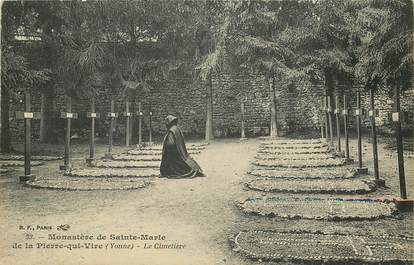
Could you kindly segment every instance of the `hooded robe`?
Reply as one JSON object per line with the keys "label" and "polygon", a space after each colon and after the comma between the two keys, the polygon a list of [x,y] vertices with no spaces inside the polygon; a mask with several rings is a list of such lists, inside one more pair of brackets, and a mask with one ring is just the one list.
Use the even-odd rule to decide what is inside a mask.
{"label": "hooded robe", "polygon": [[162,159],[160,169],[161,177],[174,178],[192,178],[197,176],[202,175],[202,171],[200,167],[197,162],[190,157],[187,151],[184,140],[181,130],[177,126],[177,122],[178,120],[175,116],[169,115],[167,117],[167,128],[168,130],[163,142]]}

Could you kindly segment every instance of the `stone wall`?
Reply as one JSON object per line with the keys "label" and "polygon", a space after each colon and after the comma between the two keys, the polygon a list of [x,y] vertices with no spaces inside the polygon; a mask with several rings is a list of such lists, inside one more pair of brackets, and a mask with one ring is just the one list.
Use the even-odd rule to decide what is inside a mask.
{"label": "stone wall", "polygon": [[[375,120],[380,132],[390,133],[393,125],[391,115],[393,111],[392,104],[389,100],[394,100],[386,91],[391,89],[388,88],[383,87],[374,94],[374,98],[376,113]],[[352,114],[357,107],[357,92],[359,89],[361,96],[362,120],[363,127],[368,128],[370,127],[370,119],[369,115],[370,105],[370,95],[369,91],[366,91],[361,88],[354,88],[345,88],[348,103],[347,103],[350,110],[350,114]],[[413,131],[414,111],[414,91],[412,88],[411,90],[407,90],[401,93],[400,97],[401,113],[401,118],[402,126],[404,131]],[[339,94],[339,109],[343,110],[343,93],[335,91],[334,95]],[[350,128],[356,128],[356,123],[355,116],[351,115],[349,123]],[[332,97],[333,104],[332,107],[335,108],[335,96]]]}
{"label": "stone wall", "polygon": [[268,127],[270,114],[269,110],[269,92],[265,81],[263,77],[256,75],[248,75],[226,72],[222,72],[214,76],[213,81],[213,118],[214,134],[219,137],[228,137],[226,136],[240,137],[241,117],[241,102],[244,102],[246,133],[251,136],[258,128]]}
{"label": "stone wall", "polygon": [[[383,91],[379,91],[374,97],[375,101],[375,106],[378,111],[376,118],[376,124],[384,130],[387,128],[392,127],[392,121],[391,114],[393,111],[392,106],[387,100],[391,99],[387,93]],[[414,103],[414,90],[408,90],[403,92],[400,96],[401,114],[401,119],[403,126],[405,130],[413,129],[413,125]],[[363,96],[361,104],[364,109],[368,110],[370,101],[369,98],[369,93],[365,92]],[[364,123],[369,127],[369,116],[365,114],[364,119]]]}
{"label": "stone wall", "polygon": [[[213,90],[213,119],[214,133],[216,137],[239,137],[241,121],[240,104],[243,99],[245,106],[246,136],[261,135],[269,134],[270,115],[269,86],[267,81],[263,76],[251,74],[224,71],[219,74],[214,75],[212,80]],[[180,120],[180,125],[186,135],[202,137],[205,129],[206,102],[207,86],[199,82],[195,82],[190,78],[172,78],[161,83],[152,90],[151,94],[138,91],[134,97],[128,96],[131,102],[131,111],[138,111],[138,102],[142,102],[143,122],[143,141],[148,140],[149,109],[151,104],[153,115],[153,129],[154,135],[163,135],[165,131],[164,118],[169,114],[176,115]],[[324,91],[323,86],[299,87],[292,87],[281,88],[276,85],[276,96],[278,128],[282,135],[300,131],[319,131],[321,112],[321,101]],[[97,122],[96,131],[99,137],[106,137],[108,133],[109,121],[105,114],[110,111],[111,92],[101,88],[96,104],[96,109],[102,116]],[[73,111],[79,113],[79,119],[73,121],[73,131],[81,135],[87,136],[90,124],[86,116],[90,106],[90,99],[83,97],[78,98],[73,97]],[[54,103],[53,113],[47,115],[53,115],[56,133],[62,142],[65,123],[60,117],[60,112],[65,111],[65,99],[63,89],[56,87],[55,94],[51,95]],[[375,103],[380,115],[376,119],[378,126],[384,128],[389,128],[391,124],[390,118],[391,106],[387,103],[388,95],[383,92],[378,92],[375,98]],[[403,128],[412,130],[413,122],[414,92],[410,90],[401,94],[401,103],[403,114]],[[23,139],[24,122],[14,119],[14,111],[23,109],[23,103],[15,100],[11,104],[11,128],[14,139],[18,141]],[[120,114],[114,136],[120,141],[124,141],[125,129],[125,118]],[[363,119],[364,125],[369,128],[369,118],[367,113],[369,104],[369,93],[362,92],[362,106],[366,110]],[[121,113],[125,111],[126,95],[117,95],[116,100],[116,112]],[[40,94],[34,90],[32,94],[33,111],[40,111]],[[356,89],[348,89],[349,107],[356,108]],[[40,122],[35,120],[33,124],[33,138],[38,138]],[[133,120],[133,134],[136,139],[137,133],[137,118]],[[350,117],[350,127],[355,125],[354,118]],[[342,110],[342,97],[340,97],[340,105]]]}
{"label": "stone wall", "polygon": [[288,134],[296,131],[307,130],[318,130],[319,126],[319,121],[320,101],[324,91],[319,86],[311,86],[309,87],[288,87],[284,89],[276,88],[277,107],[278,117],[278,125],[282,135]]}

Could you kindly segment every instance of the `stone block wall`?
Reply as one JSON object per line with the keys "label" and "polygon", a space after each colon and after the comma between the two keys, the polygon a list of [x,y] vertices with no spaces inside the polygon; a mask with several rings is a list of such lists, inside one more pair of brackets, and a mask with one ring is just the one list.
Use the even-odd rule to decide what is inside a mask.
{"label": "stone block wall", "polygon": [[[270,90],[268,82],[263,76],[229,71],[224,71],[212,77],[213,93],[213,119],[214,133],[216,137],[240,137],[241,113],[240,103],[243,99],[245,107],[245,123],[247,136],[268,134],[270,121]],[[181,127],[186,135],[203,137],[205,128],[207,92],[207,87],[205,83],[195,82],[190,78],[174,78],[161,83],[153,89],[150,93],[136,92],[134,97],[128,97],[131,103],[131,111],[137,113],[139,101],[142,105],[143,119],[143,140],[148,141],[149,114],[150,104],[153,113],[152,124],[154,135],[163,135],[165,131],[164,119],[169,113],[179,118]],[[320,126],[322,98],[324,94],[324,86],[296,87],[279,87],[275,85],[278,127],[282,136],[293,132],[314,130],[318,131]],[[97,120],[96,129],[98,136],[107,137],[110,119],[106,117],[106,113],[110,111],[111,92],[101,88],[96,102],[96,111],[101,113],[101,118]],[[79,119],[73,121],[73,132],[87,136],[91,124],[85,114],[90,110],[90,99],[83,97],[79,98],[73,97],[73,112],[79,112]],[[62,135],[58,137],[62,142],[65,124],[64,120],[59,118],[61,112],[65,111],[65,99],[63,89],[56,87],[54,95],[49,95],[53,101],[53,116],[56,133]],[[390,115],[392,108],[387,102],[389,95],[380,91],[375,95],[375,105],[380,114],[376,119],[379,128],[389,128],[391,124]],[[403,113],[403,128],[412,130],[413,122],[414,91],[410,90],[401,93],[401,105]],[[13,138],[17,141],[23,140],[23,121],[15,120],[14,115],[15,110],[21,110],[25,107],[22,102],[13,101],[10,108],[11,126]],[[369,127],[368,111],[369,107],[369,93],[363,92],[361,96],[361,102],[364,110],[363,123],[365,127]],[[114,136],[123,142],[125,133],[125,116],[119,115]],[[127,96],[119,94],[116,98],[116,112],[121,113],[125,111],[125,103]],[[40,111],[40,93],[34,89],[32,96],[33,111]],[[348,89],[349,108],[356,108],[356,89]],[[39,138],[39,120],[33,120],[33,138]],[[137,117],[133,121],[133,138],[137,136]],[[354,117],[350,116],[350,127],[355,127]],[[343,103],[341,95],[339,103],[342,110]]]}
{"label": "stone block wall", "polygon": [[[376,125],[380,131],[388,133],[390,132],[393,124],[392,122],[391,115],[393,111],[392,104],[390,104],[389,100],[394,100],[393,97],[388,94],[387,90],[391,88],[383,88],[374,93],[374,101],[376,112],[376,118],[375,116]],[[370,93],[360,88],[346,88],[347,101],[351,116],[350,115],[349,126],[351,128],[356,128],[356,120],[353,114],[354,111],[357,107],[357,91],[360,90],[361,97],[362,119],[362,125],[366,128],[370,128],[370,119],[369,115],[370,105]],[[403,130],[408,131],[413,130],[414,114],[414,89],[402,91],[400,96],[401,114],[401,119]],[[336,92],[335,90],[334,95],[339,94],[339,108],[341,112],[343,109],[343,92]],[[335,102],[331,107],[335,108]],[[333,101],[335,101],[335,96],[333,96]]]}
{"label": "stone block wall", "polygon": [[270,118],[269,99],[269,92],[266,86],[266,82],[262,76],[249,74],[251,75],[236,74],[228,72],[222,72],[214,77],[212,81],[213,87],[213,123],[215,136],[220,137],[240,137],[241,123],[241,102],[244,102],[244,115],[245,119],[246,133],[252,135],[255,127],[268,127]]}
{"label": "stone block wall", "polygon": [[288,134],[296,131],[307,130],[318,130],[320,122],[320,115],[321,99],[323,92],[319,86],[311,86],[309,87],[288,87],[283,89],[276,87],[277,110],[278,114],[278,123],[279,129],[282,135]]}

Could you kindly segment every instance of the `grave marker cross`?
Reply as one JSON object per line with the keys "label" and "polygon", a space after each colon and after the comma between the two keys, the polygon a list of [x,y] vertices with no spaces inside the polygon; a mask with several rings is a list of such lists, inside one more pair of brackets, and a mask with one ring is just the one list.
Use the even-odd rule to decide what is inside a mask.
{"label": "grave marker cross", "polygon": [[404,160],[403,148],[402,133],[400,114],[401,113],[400,100],[400,87],[397,85],[395,85],[394,90],[395,101],[393,107],[392,119],[394,124],[394,127],[396,131],[396,137],[398,160],[398,167],[400,190],[400,199],[396,199],[398,209],[402,211],[408,211],[412,212],[414,209],[414,201],[412,198],[408,198],[407,195],[405,175]]}
{"label": "grave marker cross", "polygon": [[362,113],[361,104],[361,98],[360,91],[357,91],[357,108],[355,111],[356,120],[357,124],[358,147],[358,167],[357,169],[358,173],[362,174],[366,174],[369,172],[368,171],[367,167],[363,167],[362,158],[362,141],[361,122],[361,117]]}
{"label": "grave marker cross", "polygon": [[90,112],[87,113],[87,118],[90,118],[91,120],[91,124],[90,143],[90,151],[89,158],[85,160],[89,163],[91,163],[95,158],[95,139],[94,141],[95,133],[95,119],[99,118],[100,117],[99,113],[96,113],[95,106],[95,99],[96,98],[92,97],[91,102],[91,108]]}
{"label": "grave marker cross", "polygon": [[329,126],[328,121],[329,123],[328,117],[329,113],[328,115],[327,97],[325,95],[323,102],[324,100],[324,104],[325,120],[324,118],[325,124],[325,136],[327,142],[328,140],[329,134],[329,130],[328,128]]}
{"label": "grave marker cross", "polygon": [[377,141],[376,124],[375,119],[376,113],[374,101],[374,93],[373,89],[370,89],[370,109],[369,113],[371,124],[371,132],[372,142],[374,169],[374,174],[375,180],[377,184],[382,186],[386,185],[384,180],[379,178],[379,174],[378,155]]}
{"label": "grave marker cross", "polygon": [[115,127],[115,120],[118,116],[118,113],[115,112],[115,104],[114,100],[111,100],[111,110],[108,114],[107,112],[107,116],[111,118],[109,134],[109,140],[108,151],[106,155],[105,156],[106,158],[111,159],[112,157],[113,136],[113,131]]}
{"label": "grave marker cross", "polygon": [[20,181],[26,181],[34,179],[34,175],[31,174],[31,164],[30,166],[31,160],[31,119],[40,119],[40,113],[36,112],[31,112],[30,92],[25,90],[25,112],[19,112],[21,111],[16,112],[16,119],[25,119],[25,134],[24,157],[24,175],[19,177]]}
{"label": "grave marker cross", "polygon": [[70,96],[66,96],[66,112],[61,112],[61,118],[67,120],[66,125],[65,149],[64,161],[64,165],[60,167],[61,170],[65,170],[66,172],[70,171],[72,166],[71,163],[70,141],[71,135],[70,137],[71,125],[71,121],[72,119],[76,119],[78,118],[78,114],[72,112],[72,99]]}
{"label": "grave marker cross", "polygon": [[149,143],[151,146],[152,142],[152,118],[153,114],[152,110],[152,106],[150,103],[149,114]]}
{"label": "grave marker cross", "polygon": [[332,114],[331,97],[332,96],[327,96],[328,104],[328,110],[329,124],[329,128],[330,142],[330,146],[332,147],[334,146],[333,141],[333,127]]}
{"label": "grave marker cross", "polygon": [[320,131],[322,140],[324,137],[325,139],[324,130],[324,116],[323,118],[325,109],[324,103],[324,99],[323,97],[321,103],[320,120]]}
{"label": "grave marker cross", "polygon": [[132,114],[130,111],[130,102],[128,101],[126,101],[126,110],[123,114],[126,118],[126,146],[129,147],[130,143],[130,121]]}
{"label": "grave marker cross", "polygon": [[143,115],[141,102],[139,102],[138,105],[138,113],[137,111],[138,119],[138,145],[141,145],[142,143],[142,123]]}
{"label": "grave marker cross", "polygon": [[336,95],[335,100],[335,112],[337,132],[336,131],[337,137],[337,148],[338,152],[341,152],[341,138],[340,121],[340,114],[339,101],[339,97],[340,96]]}
{"label": "grave marker cross", "polygon": [[345,145],[345,155],[346,159],[348,159],[350,158],[349,151],[349,144],[348,125],[348,118],[349,112],[347,102],[347,98],[345,93],[343,96],[343,109],[344,123],[344,127]]}

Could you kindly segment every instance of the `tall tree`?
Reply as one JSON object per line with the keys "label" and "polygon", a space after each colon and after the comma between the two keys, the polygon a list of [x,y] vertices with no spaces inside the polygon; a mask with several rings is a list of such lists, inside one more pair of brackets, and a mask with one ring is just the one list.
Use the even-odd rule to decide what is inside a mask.
{"label": "tall tree", "polygon": [[2,53],[1,68],[1,152],[8,152],[12,150],[10,129],[9,122],[9,107],[11,97],[16,97],[18,91],[29,89],[49,79],[49,69],[36,69],[24,55],[20,54],[21,50],[16,44],[15,37],[19,35],[30,38],[37,35],[33,23],[35,16],[31,9],[27,9],[22,2],[11,2],[8,1],[2,4],[2,20],[1,51]]}
{"label": "tall tree", "polygon": [[264,76],[268,83],[270,99],[270,136],[278,136],[276,86],[287,86],[294,82],[298,83],[307,81],[308,77],[303,70],[296,52],[293,48],[298,46],[297,41],[292,34],[297,32],[298,25],[297,21],[301,21],[306,20],[309,12],[307,12],[310,4],[306,2],[301,3],[293,1],[280,2],[278,1],[240,1],[233,4],[232,38],[229,38],[228,44],[233,64]]}
{"label": "tall tree", "polygon": [[198,27],[196,28],[197,40],[196,46],[197,52],[195,55],[195,59],[197,63],[196,69],[201,80],[206,81],[206,115],[205,140],[208,141],[214,138],[213,127],[213,85],[212,83],[213,75],[218,75],[224,62],[226,45],[226,41],[229,34],[230,18],[229,14],[230,10],[229,4],[219,0],[208,0],[203,3],[202,8],[203,12],[200,16],[200,23],[197,23]]}
{"label": "tall tree", "polygon": [[359,44],[355,49],[359,59],[355,69],[355,74],[367,89],[376,91],[380,85],[388,85],[387,87],[392,90],[394,86],[399,86],[403,89],[411,88],[413,80],[413,45],[414,41],[413,28],[413,2],[406,0],[392,0],[388,1],[367,1],[364,5],[360,6],[357,15],[355,34],[359,37]]}

